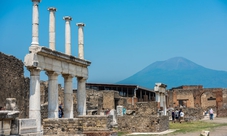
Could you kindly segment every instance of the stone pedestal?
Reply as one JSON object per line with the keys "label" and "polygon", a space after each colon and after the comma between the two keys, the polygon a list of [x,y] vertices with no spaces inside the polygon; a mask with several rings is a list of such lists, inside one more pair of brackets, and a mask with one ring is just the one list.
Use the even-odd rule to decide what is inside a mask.
{"label": "stone pedestal", "polygon": [[117,115],[119,116],[123,116],[123,106],[117,106]]}

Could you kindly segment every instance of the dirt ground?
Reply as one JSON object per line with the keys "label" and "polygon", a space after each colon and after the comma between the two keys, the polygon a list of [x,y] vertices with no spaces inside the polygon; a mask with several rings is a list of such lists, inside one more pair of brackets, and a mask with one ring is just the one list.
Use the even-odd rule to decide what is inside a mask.
{"label": "dirt ground", "polygon": [[[227,136],[227,126],[223,126],[221,127],[220,127],[210,130],[210,135],[208,136]],[[201,132],[201,131],[197,132],[193,132],[182,134],[183,133],[179,134],[175,134],[175,135],[173,134],[169,134],[165,136],[199,136]],[[214,118],[214,120],[210,120],[207,118],[206,118],[202,120],[208,122],[223,123],[227,123],[227,118]]]}

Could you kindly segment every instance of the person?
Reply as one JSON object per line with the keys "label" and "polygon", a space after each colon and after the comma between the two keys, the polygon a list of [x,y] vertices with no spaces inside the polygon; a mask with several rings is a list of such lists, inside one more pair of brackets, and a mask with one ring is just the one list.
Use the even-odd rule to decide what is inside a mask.
{"label": "person", "polygon": [[212,108],[209,110],[210,120],[213,120],[213,112],[214,112]]}
{"label": "person", "polygon": [[178,113],[178,120],[180,123],[180,114],[182,111],[182,109],[180,109],[180,111]]}
{"label": "person", "polygon": [[179,118],[180,124],[184,119],[184,113],[181,109],[180,116],[180,120]]}
{"label": "person", "polygon": [[175,114],[173,109],[172,111],[172,122],[176,123],[175,122]]}
{"label": "person", "polygon": [[177,108],[175,111],[175,120],[178,120],[179,118],[179,112]]}
{"label": "person", "polygon": [[0,106],[0,110],[2,110],[4,108]]}
{"label": "person", "polygon": [[62,118],[64,114],[63,111],[62,107],[60,106],[59,105],[58,114],[59,118]]}

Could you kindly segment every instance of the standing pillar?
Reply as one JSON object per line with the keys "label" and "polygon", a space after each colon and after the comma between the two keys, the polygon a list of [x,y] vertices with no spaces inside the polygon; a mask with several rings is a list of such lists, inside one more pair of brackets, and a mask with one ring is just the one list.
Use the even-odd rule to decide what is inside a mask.
{"label": "standing pillar", "polygon": [[80,59],[84,59],[84,36],[83,27],[86,25],[83,23],[79,23],[75,24],[78,26],[78,47],[79,45],[78,49],[79,53],[78,51],[78,56]]}
{"label": "standing pillar", "polygon": [[84,78],[77,78],[78,85],[76,86],[78,87],[77,90],[77,107],[78,115],[86,115],[86,79]]}
{"label": "standing pillar", "polygon": [[163,96],[163,112],[165,116],[166,114],[166,110],[167,112],[166,105],[166,97],[164,93]]}
{"label": "standing pillar", "polygon": [[46,73],[48,77],[48,118],[58,118],[58,75],[57,73],[52,71],[50,71],[46,72]]}
{"label": "standing pillar", "polygon": [[71,36],[70,21],[73,19],[69,16],[66,16],[62,18],[65,20],[65,52],[67,55],[71,55]]}
{"label": "standing pillar", "polygon": [[29,102],[29,118],[32,119],[36,119],[37,131],[38,133],[41,132],[41,123],[40,106],[40,70],[38,69],[32,68],[27,70],[31,71],[30,72],[30,85]]}
{"label": "standing pillar", "polygon": [[53,50],[55,50],[55,16],[56,8],[52,7],[48,8],[49,12],[50,10],[49,21],[49,48]]}
{"label": "standing pillar", "polygon": [[72,80],[73,76],[68,74],[64,74],[66,75],[63,75],[64,79],[64,118],[72,118],[74,117],[73,112],[73,93],[72,84]]}
{"label": "standing pillar", "polygon": [[38,32],[39,20],[38,5],[39,4],[41,0],[32,0],[33,4],[33,8],[32,23],[32,41],[31,46],[37,46],[39,45]]}

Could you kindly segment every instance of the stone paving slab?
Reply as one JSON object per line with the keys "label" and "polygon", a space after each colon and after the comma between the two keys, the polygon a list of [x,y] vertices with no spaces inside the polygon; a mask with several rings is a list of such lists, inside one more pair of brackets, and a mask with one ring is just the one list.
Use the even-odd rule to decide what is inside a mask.
{"label": "stone paving slab", "polygon": [[161,132],[150,132],[142,133],[138,133],[134,132],[136,133],[126,134],[129,135],[162,135],[171,133],[176,131],[178,129],[171,129]]}

